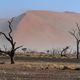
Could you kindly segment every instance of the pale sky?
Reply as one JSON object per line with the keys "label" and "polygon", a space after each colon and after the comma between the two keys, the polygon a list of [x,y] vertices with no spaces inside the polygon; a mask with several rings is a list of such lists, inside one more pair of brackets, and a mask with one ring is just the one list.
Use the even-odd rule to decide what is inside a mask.
{"label": "pale sky", "polygon": [[6,18],[20,15],[22,13],[26,12],[28,10],[42,10],[57,11],[63,11],[61,12],[65,11],[80,12],[80,0],[0,0],[0,18]]}

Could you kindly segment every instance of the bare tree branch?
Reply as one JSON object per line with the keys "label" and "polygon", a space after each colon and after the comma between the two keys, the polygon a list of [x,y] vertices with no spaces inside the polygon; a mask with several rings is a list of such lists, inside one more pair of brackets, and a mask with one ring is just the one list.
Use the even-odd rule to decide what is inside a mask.
{"label": "bare tree branch", "polygon": [[78,31],[78,35],[80,36],[80,27],[78,23],[76,23]]}
{"label": "bare tree branch", "polygon": [[8,33],[11,40],[13,41],[13,39],[11,35],[12,31],[12,29],[11,25],[13,21],[14,17],[10,20],[12,21],[8,21],[9,25],[10,32]]}
{"label": "bare tree branch", "polygon": [[16,44],[16,42],[14,42],[14,47]]}
{"label": "bare tree branch", "polygon": [[75,32],[73,32],[69,31],[70,34],[74,37],[75,37],[76,40],[78,40],[78,39],[75,34]]}
{"label": "bare tree branch", "polygon": [[11,18],[10,22],[8,19],[8,23],[10,24],[9,28],[10,27],[13,21],[13,19],[16,17],[12,17],[14,18]]}
{"label": "bare tree branch", "polygon": [[9,37],[7,37],[5,33],[1,32],[0,33],[1,34],[9,41],[11,41]]}
{"label": "bare tree branch", "polygon": [[80,27],[78,23],[76,23],[76,25],[79,31],[80,31]]}
{"label": "bare tree branch", "polygon": [[0,53],[4,53],[10,55],[10,51],[6,51],[0,50]]}
{"label": "bare tree branch", "polygon": [[24,46],[20,46],[18,47],[17,47],[13,50],[16,50]]}

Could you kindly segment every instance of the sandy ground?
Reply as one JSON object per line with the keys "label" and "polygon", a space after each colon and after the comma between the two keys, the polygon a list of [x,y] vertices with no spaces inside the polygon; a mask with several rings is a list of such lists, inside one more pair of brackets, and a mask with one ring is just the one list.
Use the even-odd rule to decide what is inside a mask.
{"label": "sandy ground", "polygon": [[30,57],[26,58],[22,57],[23,58],[19,57],[16,57],[15,60],[15,64],[11,65],[8,58],[7,57],[5,58],[0,58],[1,61],[5,61],[5,64],[0,64],[0,80],[80,80],[80,70],[77,69],[80,69],[80,65],[79,63],[80,61],[75,59],[68,59],[70,60],[64,59],[55,59],[57,58],[52,59],[34,58],[28,58]]}

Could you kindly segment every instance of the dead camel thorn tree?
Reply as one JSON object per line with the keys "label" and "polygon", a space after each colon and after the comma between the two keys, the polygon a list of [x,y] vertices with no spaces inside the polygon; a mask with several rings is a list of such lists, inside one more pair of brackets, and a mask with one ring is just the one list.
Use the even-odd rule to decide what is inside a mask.
{"label": "dead camel thorn tree", "polygon": [[77,52],[77,59],[79,59],[79,50],[80,38],[80,27],[78,23],[76,23],[76,27],[78,28],[72,30],[72,31],[69,32],[76,40]]}
{"label": "dead camel thorn tree", "polygon": [[15,47],[16,43],[16,41],[15,43],[11,34],[13,32],[12,27],[12,23],[14,18],[13,18],[9,21],[8,22],[9,26],[9,30],[10,30],[8,34],[8,37],[4,32],[0,32],[0,35],[3,35],[6,39],[11,45],[11,49],[8,51],[6,51],[0,50],[0,53],[4,53],[8,55],[9,55],[11,62],[11,64],[14,64],[14,59],[15,51],[23,46]]}
{"label": "dead camel thorn tree", "polygon": [[[65,55],[67,51],[69,48],[69,46],[67,46],[64,48],[63,49],[61,52],[61,57],[63,56],[67,56]],[[63,55],[63,53],[64,53],[64,54]]]}

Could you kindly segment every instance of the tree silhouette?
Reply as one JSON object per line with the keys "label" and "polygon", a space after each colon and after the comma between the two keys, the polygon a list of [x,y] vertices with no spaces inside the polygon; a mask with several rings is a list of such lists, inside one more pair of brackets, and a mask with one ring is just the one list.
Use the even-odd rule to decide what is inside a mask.
{"label": "tree silhouette", "polygon": [[23,46],[15,47],[16,43],[16,41],[15,43],[11,34],[13,32],[12,28],[12,24],[14,17],[9,21],[8,22],[9,26],[9,30],[10,30],[8,34],[8,37],[4,32],[0,32],[0,35],[3,35],[6,39],[11,45],[11,49],[6,51],[0,50],[0,52],[4,53],[8,55],[9,55],[11,62],[11,64],[14,64],[14,59],[15,51],[21,47]]}
{"label": "tree silhouette", "polygon": [[76,40],[77,52],[77,60],[79,57],[79,50],[80,38],[80,27],[78,23],[76,23],[76,27],[78,28],[72,30],[72,31],[69,32]]}
{"label": "tree silhouette", "polygon": [[66,46],[61,52],[61,56],[66,56],[64,55],[62,54],[67,52],[66,51],[69,49],[69,46]]}

